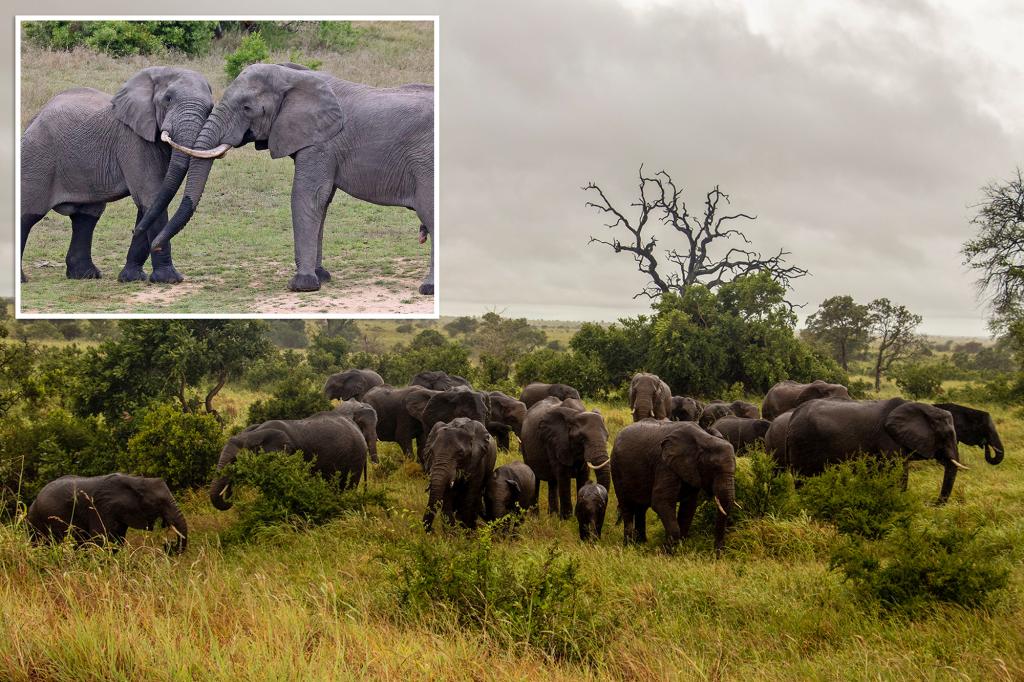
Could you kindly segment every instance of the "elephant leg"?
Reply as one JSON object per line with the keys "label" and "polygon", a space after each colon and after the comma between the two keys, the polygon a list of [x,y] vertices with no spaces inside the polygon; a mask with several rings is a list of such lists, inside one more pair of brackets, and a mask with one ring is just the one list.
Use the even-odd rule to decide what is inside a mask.
{"label": "elephant leg", "polygon": [[445,521],[448,526],[454,526],[455,522],[454,501],[453,495],[450,493],[443,498],[442,509],[442,514]]}
{"label": "elephant leg", "polygon": [[623,508],[621,512],[623,523],[623,527],[624,545],[628,546],[636,543],[635,530],[635,520],[636,512],[631,508]]}
{"label": "elephant leg", "polygon": [[66,275],[68,279],[97,279],[102,276],[100,271],[93,262],[91,253],[93,236],[95,227],[105,208],[105,204],[90,204],[81,206],[71,215],[72,229],[72,238],[66,257]]}
{"label": "elephant leg", "polygon": [[695,491],[684,494],[681,498],[677,518],[681,537],[688,537],[692,522],[698,503],[698,497]]}
{"label": "elephant leg", "polygon": [[672,473],[662,467],[653,487],[651,496],[653,509],[661,521],[666,531],[666,548],[670,553],[679,542],[681,535],[677,512],[677,503],[680,498],[681,481]]}
{"label": "elephant leg", "polygon": [[[171,240],[168,240],[159,251],[151,252],[152,273],[149,278],[150,282],[176,284],[181,282],[185,279],[175,268],[172,259],[172,251]],[[146,247],[149,251],[149,245],[160,233],[168,221],[168,212],[164,211],[156,217],[143,237],[146,241]]]}
{"label": "elephant leg", "polygon": [[336,188],[332,186],[320,223],[317,246],[317,256],[315,272],[317,277],[321,284],[331,279],[331,274],[323,266],[323,242],[324,228],[327,212],[336,192]]}
{"label": "elephant leg", "polygon": [[430,263],[428,272],[419,288],[419,294],[424,295],[434,295],[434,268],[435,244],[433,182],[423,183],[417,192],[416,201],[416,213],[431,242]]}
{"label": "elephant leg", "polygon": [[317,261],[319,249],[319,237],[329,198],[334,191],[333,174],[328,172],[327,163],[320,147],[312,146],[301,150],[294,155],[295,169],[291,199],[291,206],[296,272],[287,286],[291,291],[317,291],[321,286],[316,274]]}
{"label": "elephant leg", "polygon": [[559,506],[558,495],[558,479],[556,478],[547,481],[548,489],[548,510],[549,514],[557,514]]}
{"label": "elephant leg", "polygon": [[480,493],[473,495],[472,491],[468,491],[461,498],[459,506],[458,515],[460,523],[465,527],[471,529],[475,529],[479,511],[477,502],[481,499]]}
{"label": "elephant leg", "polygon": [[909,475],[910,463],[909,459],[905,459],[903,463],[901,478],[901,489],[904,493],[907,491],[909,483]]}
{"label": "elephant leg", "polygon": [[558,506],[560,518],[564,520],[571,518],[573,508],[572,501],[571,478],[568,471],[562,471],[558,476]]}
{"label": "elephant leg", "polygon": [[21,282],[23,283],[28,281],[24,271],[24,252],[29,234],[34,225],[38,223],[43,218],[45,214],[21,214],[20,236],[21,270]]}
{"label": "elephant leg", "polygon": [[647,519],[647,507],[641,507],[634,511],[635,525],[635,542],[641,544],[647,544],[647,531],[646,527]]}
{"label": "elephant leg", "polygon": [[[147,234],[134,234],[126,258],[125,264],[118,276],[118,282],[146,281],[148,277],[143,268],[150,251],[150,241]],[[145,214],[145,207],[137,204],[137,211],[136,226],[140,222]],[[166,223],[166,211],[163,219]]]}
{"label": "elephant leg", "polygon": [[601,539],[602,533],[604,519],[602,515],[598,515],[595,520],[594,525],[597,539]]}

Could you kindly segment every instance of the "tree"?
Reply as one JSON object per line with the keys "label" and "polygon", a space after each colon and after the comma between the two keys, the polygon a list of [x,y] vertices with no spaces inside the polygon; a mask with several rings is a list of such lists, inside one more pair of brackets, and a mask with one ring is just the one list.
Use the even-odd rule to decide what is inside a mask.
{"label": "tree", "polygon": [[503,318],[497,313],[492,311],[484,314],[470,340],[471,345],[482,355],[486,355],[510,365],[527,353],[544,345],[547,341],[546,334],[541,330],[531,326],[525,318]]}
{"label": "tree", "polygon": [[475,318],[468,316],[461,316],[445,324],[444,329],[452,336],[462,335],[469,336],[475,332],[479,324]]}
{"label": "tree", "polygon": [[[639,173],[639,200],[629,205],[637,210],[636,216],[631,218],[614,206],[599,186],[590,181],[583,189],[597,194],[599,201],[587,201],[586,205],[608,216],[611,221],[605,225],[608,229],[623,228],[631,235],[627,243],[614,238],[609,241],[591,236],[589,242],[607,245],[616,253],[626,252],[632,254],[639,270],[651,279],[635,296],[657,299],[671,292],[683,296],[694,284],[701,284],[713,291],[723,284],[739,277],[764,271],[788,289],[791,280],[809,274],[803,268],[785,265],[785,257],[790,253],[780,249],[777,254],[765,257],[760,252],[740,246],[730,246],[722,256],[714,255],[737,238],[746,246],[752,245],[744,233],[730,224],[737,220],[755,220],[754,216],[742,212],[722,215],[719,209],[729,202],[729,197],[716,186],[706,194],[703,216],[692,215],[681,197],[682,193],[664,170],[648,177],[641,166]],[[683,247],[662,249],[662,253],[669,266],[659,262],[658,237],[644,232],[654,220],[683,237]]]}
{"label": "tree", "polygon": [[865,348],[869,340],[870,326],[868,306],[856,303],[850,295],[842,295],[829,298],[822,302],[816,312],[806,319],[806,331],[810,339],[828,348],[832,356],[845,371],[849,371],[848,360],[860,349]]}
{"label": "tree", "polygon": [[1007,331],[1014,320],[1024,317],[1024,177],[1019,167],[1015,177],[1007,181],[992,183],[982,188],[984,200],[975,207],[979,210],[970,223],[978,229],[978,235],[964,243],[961,251],[965,259],[964,264],[980,272],[979,293],[989,296],[994,315],[990,323],[996,331]]}
{"label": "tree", "polygon": [[887,374],[893,363],[910,358],[920,350],[920,340],[915,331],[922,320],[921,316],[911,313],[905,306],[893,304],[887,297],[873,300],[868,306],[872,333],[878,345],[874,371],[875,390],[879,391],[883,374]]}

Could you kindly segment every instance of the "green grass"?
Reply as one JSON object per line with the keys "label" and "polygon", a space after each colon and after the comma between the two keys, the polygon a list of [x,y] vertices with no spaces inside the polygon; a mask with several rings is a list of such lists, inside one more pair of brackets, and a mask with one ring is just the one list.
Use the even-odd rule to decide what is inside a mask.
{"label": "green grass", "polygon": [[[218,536],[235,522],[235,512],[215,512],[201,490],[182,501],[191,527],[190,549],[182,557],[168,558],[156,551],[161,538],[140,531],[130,534],[130,549],[117,555],[29,547],[20,530],[6,525],[0,533],[0,679],[348,679],[368,677],[394,679],[791,679],[1008,680],[1024,677],[1024,563],[1024,428],[1018,413],[990,406],[1009,453],[1003,465],[988,466],[978,448],[963,448],[962,458],[971,468],[958,477],[950,505],[926,508],[923,514],[941,524],[983,523],[985,533],[1008,541],[1013,569],[1010,590],[987,610],[939,606],[914,621],[892,616],[865,602],[827,566],[836,531],[803,515],[789,520],[760,519],[731,530],[723,559],[714,561],[710,537],[697,532],[673,557],[660,552],[661,526],[652,514],[648,547],[624,549],[612,501],[603,539],[592,547],[579,544],[574,523],[528,516],[516,537],[494,540],[507,550],[540,554],[553,545],[579,561],[584,580],[599,596],[599,606],[616,613],[589,667],[551,660],[539,650],[458,626],[451,615],[419,616],[397,607],[396,547],[423,536],[419,521],[426,499],[417,465],[371,467],[371,486],[385,489],[395,505],[389,509],[348,515],[312,531],[271,533],[256,544],[222,547]],[[942,469],[923,463],[912,467],[911,493],[929,501],[937,494]],[[630,420],[625,407],[600,404],[613,438]],[[224,398],[238,410],[257,394],[232,390]],[[393,461],[402,457],[393,444],[381,444],[382,459]],[[437,532],[432,543],[459,543],[457,536]],[[499,464],[519,457],[517,450],[499,457]]]}
{"label": "green grass", "polygon": [[[405,208],[375,206],[338,192],[328,212],[324,238],[324,264],[334,277],[317,292],[289,292],[286,284],[295,271],[290,206],[293,164],[289,159],[274,160],[250,146],[234,150],[215,163],[202,202],[190,224],[173,242],[175,264],[186,280],[180,285],[122,284],[115,280],[124,262],[137,212],[130,197],[108,205],[94,235],[93,256],[104,277],[99,280],[67,280],[64,273],[64,259],[71,237],[70,219],[52,212],[33,228],[25,251],[24,268],[30,281],[22,286],[22,311],[36,313],[432,313],[434,301],[415,292],[429,265],[429,244],[418,244],[418,218]],[[227,83],[223,72],[224,54],[237,47],[237,36],[229,35],[205,57],[190,59],[179,55],[115,59],[83,49],[71,53],[49,52],[27,45],[22,46],[22,128],[55,93],[84,84],[114,94],[132,74],[147,66],[173,63],[205,74],[219,99]],[[382,86],[433,81],[433,39],[431,23],[366,23],[369,29],[358,47],[340,53],[312,50],[303,54],[323,61],[322,69],[349,80]],[[273,51],[271,61],[288,61],[290,49]],[[169,206],[172,213],[178,206],[180,195]]]}

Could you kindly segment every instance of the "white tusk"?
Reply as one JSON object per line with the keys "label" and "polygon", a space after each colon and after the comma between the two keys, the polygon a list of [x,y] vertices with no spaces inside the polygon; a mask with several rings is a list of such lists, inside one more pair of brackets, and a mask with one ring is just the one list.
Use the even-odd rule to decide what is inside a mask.
{"label": "white tusk", "polygon": [[965,470],[969,470],[969,467],[966,466],[962,464],[956,460],[950,460],[950,462],[955,465],[958,469]]}
{"label": "white tusk", "polygon": [[714,496],[715,501],[718,508],[722,515],[726,516],[728,515],[726,511],[722,505],[718,497]]}
{"label": "white tusk", "polygon": [[222,489],[219,494],[220,497],[224,497],[225,492],[227,491],[230,486],[230,483],[227,483]]}
{"label": "white tusk", "polygon": [[594,465],[587,461],[587,465],[590,469],[595,470],[602,469],[610,464],[610,456],[603,464],[599,465]]}
{"label": "white tusk", "polygon": [[737,501],[734,501],[733,503],[736,508],[741,509],[742,509],[742,505]]}
{"label": "white tusk", "polygon": [[161,140],[169,145],[173,148],[194,158],[211,159],[222,158],[232,146],[225,143],[209,150],[195,150],[177,143],[173,141],[167,131],[161,131]]}
{"label": "white tusk", "polygon": [[175,534],[177,534],[181,539],[185,539],[185,536],[175,527],[173,526],[171,527]]}

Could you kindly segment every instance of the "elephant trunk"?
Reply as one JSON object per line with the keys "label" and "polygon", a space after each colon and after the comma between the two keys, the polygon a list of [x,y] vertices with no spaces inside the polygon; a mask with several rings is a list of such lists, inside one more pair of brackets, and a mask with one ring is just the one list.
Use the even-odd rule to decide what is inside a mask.
{"label": "elephant trunk", "polygon": [[434,466],[430,472],[429,494],[428,503],[423,519],[424,528],[429,533],[432,529],[432,524],[437,512],[443,505],[445,496],[454,483],[454,474],[443,467]]}
{"label": "elephant trunk", "polygon": [[[225,473],[216,477],[211,484],[209,492],[211,503],[218,510],[225,511],[231,508],[232,504],[229,500],[232,490],[232,485],[230,479]],[[238,452],[238,447],[230,441],[223,448],[217,467],[218,471],[223,472],[224,468],[234,462]]]}
{"label": "elephant trunk", "polygon": [[727,473],[719,477],[715,482],[712,490],[719,512],[716,516],[714,535],[715,553],[720,555],[724,545],[724,538],[729,514],[736,505],[735,494],[735,479],[733,473]]}
{"label": "elephant trunk", "polygon": [[950,495],[959,469],[966,467],[959,463],[958,458],[950,458],[945,461],[944,466],[944,474],[939,496],[938,503],[943,504],[947,501]]}
{"label": "elephant trunk", "polygon": [[166,545],[166,551],[170,554],[179,554],[183,552],[187,549],[188,541],[188,530],[186,520],[177,503],[172,500],[164,512],[163,519],[164,526],[172,528],[176,536]]}
{"label": "elephant trunk", "polygon": [[[984,449],[986,462],[992,465],[996,465],[1002,463],[1004,456],[1004,448],[990,416],[989,420],[988,437]],[[990,448],[994,451],[994,455],[990,455]]]}
{"label": "elephant trunk", "polygon": [[[183,198],[175,214],[152,242],[152,251],[158,251],[176,235],[188,223],[195,211],[201,198],[213,164],[213,159],[193,158],[190,164]],[[224,118],[227,114],[226,109],[220,103],[211,113],[194,144],[200,149],[208,149],[219,143],[223,128]]]}
{"label": "elephant trunk", "polygon": [[654,417],[653,403],[651,395],[644,393],[637,396],[633,410],[633,417],[634,421],[639,421],[646,418]]}

